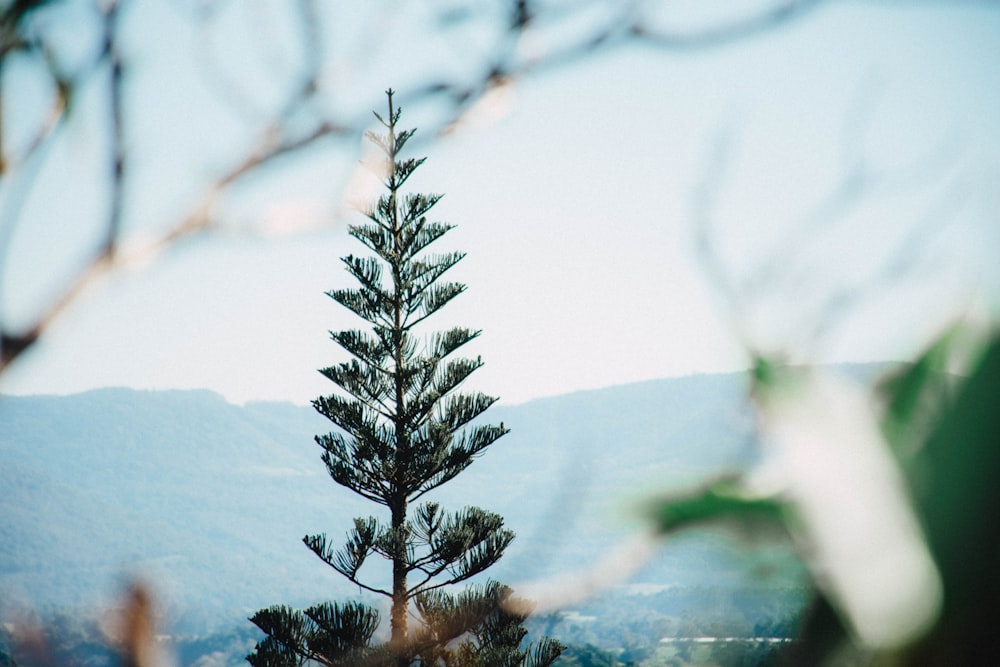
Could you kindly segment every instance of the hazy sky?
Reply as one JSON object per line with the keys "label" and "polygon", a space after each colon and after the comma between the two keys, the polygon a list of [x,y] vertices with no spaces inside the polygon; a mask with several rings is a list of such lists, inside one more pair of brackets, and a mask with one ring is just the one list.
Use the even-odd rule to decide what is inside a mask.
{"label": "hazy sky", "polygon": [[[679,53],[640,48],[617,50],[516,84],[499,103],[500,119],[419,148],[429,159],[410,181],[415,189],[446,194],[433,213],[459,226],[435,246],[469,252],[452,276],[470,289],[428,323],[434,329],[455,323],[481,328],[484,335],[466,350],[487,362],[472,383],[508,402],[659,377],[741,369],[748,363],[742,341],[799,361],[903,358],[913,354],[948,321],[997,303],[1000,197],[1000,13],[975,3],[946,9],[946,3],[842,3],[817,11],[788,27],[722,48]],[[359,325],[323,291],[352,285],[338,258],[365,250],[346,235],[343,224],[292,236],[258,238],[221,234],[189,240],[148,266],[118,272],[80,299],[35,348],[0,379],[4,393],[68,393],[108,385],[144,388],[211,388],[233,401],[280,399],[303,403],[332,388],[314,369],[346,359],[326,331]],[[136,238],[149,218],[165,218],[231,147],[224,120],[207,101],[173,94],[191,74],[139,40],[131,47],[149,76],[132,89],[154,100],[131,134],[145,152],[134,168],[128,215]],[[4,271],[6,317],[27,317],[52,287],[51,266],[72,262],[76,207],[100,193],[84,170],[77,192],[55,198],[40,187],[12,244]],[[277,225],[330,210],[355,163],[360,139],[327,158],[307,157],[293,176],[255,191],[251,184],[229,210],[234,217],[262,216]],[[738,294],[737,303],[723,296],[695,246],[702,230]],[[364,76],[372,92],[405,85],[406,68],[379,67]],[[197,118],[207,130],[176,147],[163,127]],[[183,29],[178,18],[161,9],[131,19],[158,23],[157,40]],[[90,145],[82,130],[63,143],[68,164],[85,163]],[[425,110],[408,111],[403,98],[403,126],[420,126]],[[858,299],[825,316],[827,304],[843,295]],[[902,257],[912,259],[908,273],[887,270]]]}

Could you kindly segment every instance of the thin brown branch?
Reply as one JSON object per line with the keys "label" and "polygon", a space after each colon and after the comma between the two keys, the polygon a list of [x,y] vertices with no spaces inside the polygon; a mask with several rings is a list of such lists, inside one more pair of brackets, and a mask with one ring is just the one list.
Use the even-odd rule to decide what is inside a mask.
{"label": "thin brown branch", "polygon": [[330,122],[323,122],[306,134],[282,141],[275,138],[276,130],[265,132],[259,147],[217,179],[190,213],[157,240],[142,249],[127,256],[115,251],[116,245],[103,245],[100,251],[76,276],[57,299],[23,333],[0,329],[0,374],[12,362],[31,347],[47,328],[95,281],[115,268],[139,257],[153,257],[168,249],[181,239],[211,228],[214,205],[226,189],[271,161],[307,147],[326,136],[346,133],[348,129]]}
{"label": "thin brown branch", "polygon": [[[602,27],[568,45],[539,58],[515,65],[508,61],[503,69],[513,78],[555,69],[578,62],[599,52],[636,44],[645,45],[664,51],[689,51],[706,50],[736,43],[774,30],[801,18],[829,0],[776,0],[772,6],[753,14],[702,30],[672,30],[652,26],[648,18],[643,17],[637,9],[641,3],[626,3],[616,17],[605,22]],[[532,26],[541,22],[541,17],[533,17]]]}
{"label": "thin brown branch", "polygon": [[304,100],[314,97],[319,88],[319,80],[325,60],[324,53],[324,42],[319,17],[315,0],[299,0],[297,5],[300,29],[302,33],[301,50],[304,62],[304,72],[301,78],[300,88],[296,96]]}
{"label": "thin brown branch", "polygon": [[82,268],[68,286],[35,321],[26,331],[16,333],[5,330],[0,331],[0,374],[12,362],[31,347],[59,316],[63,314],[78,297],[100,277],[107,273],[113,263],[107,248],[103,250]]}
{"label": "thin brown branch", "polygon": [[691,213],[694,227],[694,250],[706,279],[723,300],[723,315],[729,318],[728,330],[738,337],[742,346],[749,351],[754,350],[746,322],[745,305],[737,279],[731,275],[717,243],[718,235],[715,226],[715,211],[725,180],[733,140],[729,131],[720,132],[715,142],[701,180],[692,195]]}
{"label": "thin brown branch", "polygon": [[110,123],[109,148],[111,164],[111,183],[110,206],[103,245],[104,251],[110,258],[114,257],[121,232],[124,192],[125,152],[123,132],[123,61],[118,48],[118,35],[120,4],[118,0],[110,0],[105,7],[103,18],[104,30],[104,40],[103,51],[109,62],[109,119]]}
{"label": "thin brown branch", "polygon": [[735,43],[781,27],[804,16],[828,1],[826,0],[783,0],[758,13],[716,26],[705,30],[683,31],[658,30],[641,21],[635,22],[628,32],[642,42],[660,49],[675,50],[708,49]]}
{"label": "thin brown branch", "polygon": [[921,253],[931,247],[930,238],[957,215],[961,207],[957,204],[962,198],[959,190],[953,187],[945,191],[934,204],[911,226],[906,235],[896,247],[889,258],[870,276],[859,284],[843,285],[833,291],[825,300],[810,331],[810,339],[816,341],[835,330],[837,322],[886,289],[901,283],[922,267],[918,259]]}
{"label": "thin brown branch", "polygon": [[[901,166],[878,169],[872,167],[860,147],[873,115],[873,88],[862,88],[845,116],[841,153],[849,162],[834,187],[809,210],[799,217],[791,229],[762,254],[761,260],[738,274],[727,262],[719,247],[714,210],[721,193],[730,140],[726,133],[721,133],[707,170],[692,198],[692,214],[695,224],[695,248],[704,276],[724,301],[724,315],[730,319],[729,330],[750,354],[760,353],[763,341],[755,340],[749,323],[764,300],[787,293],[795,295],[800,320],[795,328],[805,346],[812,347],[833,331],[846,314],[899,282],[918,267],[914,258],[927,246],[934,225],[956,214],[956,193],[952,188],[923,216],[912,224],[889,256],[868,275],[849,284],[837,284],[802,295],[815,271],[815,262],[809,262],[809,252],[821,248],[829,236],[845,226],[852,215],[866,204],[891,194],[912,193],[941,180],[942,165],[954,164],[959,153],[952,140],[946,138],[919,157]],[[807,322],[801,316],[806,306],[803,295],[816,312]],[[776,341],[786,352],[792,349],[792,340]]]}
{"label": "thin brown branch", "polygon": [[67,105],[67,93],[60,85],[47,113],[33,136],[27,143],[19,155],[9,157],[5,154],[0,154],[0,178],[19,169],[36,155],[50,138],[54,136],[56,131],[64,119]]}
{"label": "thin brown branch", "polygon": [[[311,146],[324,137],[357,135],[366,123],[359,118],[347,123],[334,122],[327,113],[314,120],[311,131],[290,135],[289,126],[301,122],[303,108],[319,115],[324,40],[315,0],[300,0],[296,6],[300,23],[303,60],[301,77],[263,132],[255,148],[245,154],[207,186],[191,210],[149,246],[129,257],[119,257],[127,157],[125,142],[123,84],[125,64],[118,49],[119,0],[111,0],[103,7],[104,47],[95,69],[106,59],[110,68],[110,107],[111,201],[102,248],[33,324],[21,333],[5,330],[0,322],[0,371],[15,358],[21,355],[95,278],[140,255],[157,255],[182,239],[212,228],[215,209],[220,198],[235,184],[266,165]],[[524,76],[579,61],[590,54],[631,43],[644,43],[663,50],[707,49],[753,36],[785,24],[819,6],[822,0],[777,3],[754,15],[703,31],[672,32],[652,26],[638,12],[639,3],[627,3],[611,20],[558,51],[526,60],[515,47],[521,40],[539,32],[549,17],[535,4],[511,0],[503,34],[484,63],[480,76],[472,82],[444,81],[416,87],[407,97],[411,103],[444,98],[453,111],[423,135],[427,141],[442,136],[465,120],[483,99]],[[65,99],[61,94],[52,114],[30,146],[32,155],[48,142],[65,113]],[[573,16],[579,8],[556,7],[556,11]]]}
{"label": "thin brown branch", "polygon": [[220,176],[209,186],[199,202],[188,215],[170,231],[163,236],[157,245],[169,245],[196,232],[206,230],[212,226],[211,214],[216,202],[223,192],[243,178],[275,160],[311,146],[319,140],[329,136],[340,136],[350,133],[351,128],[328,121],[318,123],[310,132],[297,137],[282,139],[278,138],[283,131],[279,125],[273,125],[263,132],[263,137],[256,148]]}

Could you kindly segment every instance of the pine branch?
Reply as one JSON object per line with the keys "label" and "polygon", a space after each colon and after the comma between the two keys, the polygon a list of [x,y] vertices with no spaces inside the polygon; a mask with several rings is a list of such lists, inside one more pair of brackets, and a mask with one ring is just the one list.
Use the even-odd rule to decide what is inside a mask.
{"label": "pine branch", "polygon": [[499,611],[503,588],[493,581],[489,581],[483,586],[472,586],[454,596],[440,590],[418,594],[414,600],[417,609],[425,623],[428,633],[451,640],[455,639],[466,633],[473,632],[493,613]]}
{"label": "pine branch", "polygon": [[[431,371],[429,381],[422,384],[420,393],[412,398],[410,406],[406,413],[401,416],[411,428],[417,429],[429,418],[432,411],[442,400],[461,385],[472,373],[483,365],[481,359],[459,359],[447,361],[443,368],[439,368],[438,359],[429,360],[426,369]],[[442,411],[444,415],[450,414],[447,408]],[[489,398],[489,405],[496,399]],[[448,430],[454,433],[455,427]]]}
{"label": "pine branch", "polygon": [[369,219],[373,224],[347,225],[349,235],[362,242],[365,246],[383,256],[383,249],[391,249],[393,241],[393,232],[391,224],[392,212],[392,197],[388,194],[384,194],[373,203],[365,205],[355,205],[356,210]]}
{"label": "pine branch", "polygon": [[395,465],[393,452],[386,452],[383,456],[378,453],[383,444],[379,442],[372,444],[356,437],[349,439],[337,432],[316,436],[316,441],[324,450],[322,458],[331,477],[339,484],[370,500],[386,505],[392,492],[391,484],[387,480],[386,474],[391,473]]}
{"label": "pine branch", "polygon": [[392,598],[392,592],[371,586],[358,579],[357,573],[369,554],[376,550],[375,545],[379,538],[378,524],[373,517],[366,520],[355,519],[355,528],[348,533],[348,541],[342,549],[338,550],[329,545],[325,534],[306,536],[302,540],[310,550],[328,565],[338,571],[351,582],[368,591]]}
{"label": "pine branch", "polygon": [[[439,421],[446,425],[450,432],[455,432],[483,413],[497,401],[496,397],[488,396],[480,392],[469,394],[454,394],[447,397],[444,406],[440,411]],[[474,454],[481,450],[482,446],[470,451]],[[501,429],[505,434],[507,429]]]}
{"label": "pine branch", "polygon": [[[421,220],[426,221],[425,214],[443,198],[443,194],[425,194],[413,193],[404,196],[400,206],[400,214],[407,227],[412,229],[415,234],[422,228]],[[410,249],[413,234],[406,244],[408,252],[406,256],[410,258],[416,255],[420,249]],[[453,227],[445,225],[449,229]],[[424,160],[420,160],[421,165]]]}
{"label": "pine branch", "polygon": [[429,317],[467,289],[465,285],[460,283],[445,283],[432,285],[422,293],[416,303],[408,309],[408,316],[419,312],[418,317],[412,321],[408,319],[405,327],[408,331]]}
{"label": "pine branch", "polygon": [[375,291],[362,288],[360,289],[345,289],[333,290],[325,293],[330,297],[365,320],[372,322],[378,322],[388,326],[393,326],[392,315],[387,302],[388,295],[379,290]]}
{"label": "pine branch", "polygon": [[[378,413],[358,400],[353,400],[336,395],[318,397],[313,402],[313,407],[322,415],[346,432],[356,436],[360,436],[373,441],[378,439],[379,429]],[[391,447],[390,441],[385,441],[385,452]]]}
{"label": "pine branch", "polygon": [[412,381],[407,384],[408,406],[408,414],[407,419],[413,429],[419,429],[427,422],[433,409],[446,394],[455,388],[473,371],[481,365],[481,361],[471,362],[467,360],[463,363],[469,366],[465,375],[458,373],[455,367],[441,371],[441,361],[465,344],[480,335],[480,331],[475,331],[460,327],[455,327],[445,332],[433,334],[426,347],[432,353],[427,357],[416,356],[409,361],[412,372]]}
{"label": "pine branch", "polygon": [[342,388],[374,413],[390,420],[395,416],[388,404],[392,397],[392,373],[355,360],[350,361],[332,367],[321,369],[320,373]]}
{"label": "pine branch", "polygon": [[411,529],[411,534],[415,540],[418,540],[428,545],[441,528],[445,516],[439,511],[441,506],[437,503],[429,502],[418,505],[414,511],[414,520]]}
{"label": "pine branch", "polygon": [[[394,165],[392,186],[396,189],[400,188],[414,171],[423,164],[426,158],[420,158],[418,159],[409,159],[402,161],[396,161]],[[390,183],[383,181],[385,186],[390,188]],[[397,137],[397,144],[396,148],[398,154],[399,146]]]}
{"label": "pine branch", "polygon": [[[428,574],[427,578],[410,590],[412,595],[465,580],[483,571],[498,560],[514,537],[513,532],[503,528],[503,518],[497,514],[473,507],[468,507],[457,513],[446,516],[427,542],[429,554],[420,561],[422,571]],[[446,571],[452,576],[446,580],[430,586],[426,585],[430,580]]]}
{"label": "pine branch", "polygon": [[369,257],[365,258],[359,258],[352,255],[348,255],[341,260],[345,265],[349,273],[351,273],[367,291],[384,297],[389,296],[383,291],[382,284],[382,266],[377,259]]}
{"label": "pine branch", "polygon": [[459,442],[451,447],[436,473],[428,478],[418,486],[410,497],[412,501],[418,499],[428,492],[449,481],[467,468],[472,462],[475,456],[509,431],[504,426],[484,425],[472,427],[471,433],[463,433]]}
{"label": "pine branch", "polygon": [[357,602],[349,602],[345,604],[326,603],[317,604],[305,610],[305,615],[313,621],[322,633],[322,644],[314,639],[313,646],[326,654],[341,655],[367,648],[378,626],[380,616],[378,611]]}
{"label": "pine branch", "polygon": [[455,228],[454,225],[437,222],[427,222],[424,218],[420,218],[412,226],[407,228],[402,236],[402,241],[407,249],[406,260],[414,257],[449,231]]}
{"label": "pine branch", "polygon": [[401,151],[408,140],[411,137],[416,133],[416,129],[410,129],[408,130],[404,130],[397,133],[395,139],[395,151],[397,154]]}
{"label": "pine branch", "polygon": [[[440,277],[465,257],[465,253],[454,252],[446,254],[433,255],[423,260],[410,261],[401,273],[401,278],[404,289],[404,301],[408,304],[407,317],[423,311],[424,303],[421,298],[423,294],[433,287]],[[465,286],[461,284],[460,289],[464,292]]]}
{"label": "pine branch", "polygon": [[481,333],[481,330],[474,330],[463,327],[454,327],[444,332],[438,332],[433,335],[428,346],[436,359],[443,359],[447,357],[464,345],[478,337]]}
{"label": "pine branch", "polygon": [[549,667],[557,660],[566,648],[566,646],[560,642],[547,637],[543,637],[535,644],[529,645],[527,652],[527,659],[524,664],[524,667]]}
{"label": "pine branch", "polygon": [[308,619],[299,612],[286,606],[273,606],[255,613],[249,620],[267,635],[266,639],[258,644],[255,653],[246,658],[254,667],[272,667],[280,665],[298,665],[308,654],[307,639],[311,633]]}
{"label": "pine branch", "polygon": [[406,562],[412,562],[414,558],[414,546],[410,534],[410,526],[408,521],[401,526],[384,528],[379,535],[374,546],[375,551],[391,562],[401,554]]}
{"label": "pine branch", "polygon": [[424,292],[427,288],[438,280],[442,275],[465,257],[465,253],[457,252],[431,255],[419,260],[415,259],[408,261],[400,273],[405,290],[405,297],[407,302],[412,302]]}
{"label": "pine branch", "polygon": [[330,332],[331,339],[338,343],[344,350],[367,364],[374,369],[388,376],[392,372],[383,365],[390,356],[390,350],[384,339],[373,339],[364,332],[357,330],[345,330],[336,332]]}

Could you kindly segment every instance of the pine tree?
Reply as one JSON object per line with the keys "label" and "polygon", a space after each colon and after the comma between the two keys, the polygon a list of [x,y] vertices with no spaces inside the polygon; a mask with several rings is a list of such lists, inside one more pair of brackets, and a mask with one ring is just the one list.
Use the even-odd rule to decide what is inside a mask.
{"label": "pine tree", "polygon": [[[327,665],[383,664],[463,667],[503,665],[550,665],[563,647],[547,638],[522,650],[524,616],[507,609],[503,603],[511,592],[493,581],[452,595],[444,589],[466,581],[497,563],[514,536],[499,515],[472,506],[450,514],[433,502],[414,503],[465,470],[484,450],[507,432],[506,426],[472,423],[497,400],[480,392],[462,393],[458,388],[483,361],[458,357],[453,354],[481,333],[461,326],[421,337],[416,327],[467,289],[463,284],[441,280],[464,256],[464,252],[427,253],[427,248],[454,227],[426,217],[442,196],[404,193],[403,185],[424,160],[399,157],[415,130],[397,130],[400,112],[388,90],[388,116],[374,115],[387,132],[365,135],[381,150],[385,161],[375,167],[385,187],[384,195],[362,211],[366,221],[350,227],[349,234],[375,255],[341,258],[358,287],[330,291],[327,295],[368,323],[370,329],[331,332],[331,337],[352,359],[321,371],[340,391],[314,400],[314,407],[337,428],[316,438],[332,480],[387,510],[388,522],[375,517],[356,518],[345,545],[337,549],[324,534],[304,537],[305,544],[324,562],[360,588],[391,600],[389,644],[373,646],[372,639],[380,621],[378,611],[358,603],[323,603],[300,612],[280,605],[259,611],[251,620],[268,635],[247,660],[256,667],[315,663]],[[391,562],[391,586],[369,582],[361,569],[373,554]],[[415,610],[423,621],[417,629],[408,628],[408,615]]]}

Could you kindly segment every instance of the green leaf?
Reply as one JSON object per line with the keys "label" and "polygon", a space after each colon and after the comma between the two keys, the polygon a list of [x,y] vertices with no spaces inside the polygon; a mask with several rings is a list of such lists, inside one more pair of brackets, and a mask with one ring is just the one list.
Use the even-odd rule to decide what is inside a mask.
{"label": "green leaf", "polygon": [[931,430],[954,398],[958,378],[949,373],[949,359],[953,356],[960,330],[954,327],[941,336],[913,363],[903,364],[879,383],[877,390],[886,400],[886,412],[883,425],[883,432],[904,465],[927,439]]}
{"label": "green leaf", "polygon": [[784,521],[784,505],[776,499],[765,497],[748,497],[739,488],[732,478],[725,478],[691,494],[660,501],[653,510],[653,516],[657,529],[663,533],[672,532],[696,524],[725,519],[763,519],[780,523]]}
{"label": "green leaf", "polygon": [[996,570],[1000,557],[1000,543],[995,525],[996,517],[1000,516],[1000,491],[997,482],[1000,476],[1000,338],[994,338],[979,365],[961,388],[953,404],[946,410],[918,459],[927,475],[926,484],[919,486],[917,499],[924,521],[928,541],[943,576],[946,592],[944,614],[947,641],[956,642],[991,635],[993,629],[982,613],[996,605]]}

